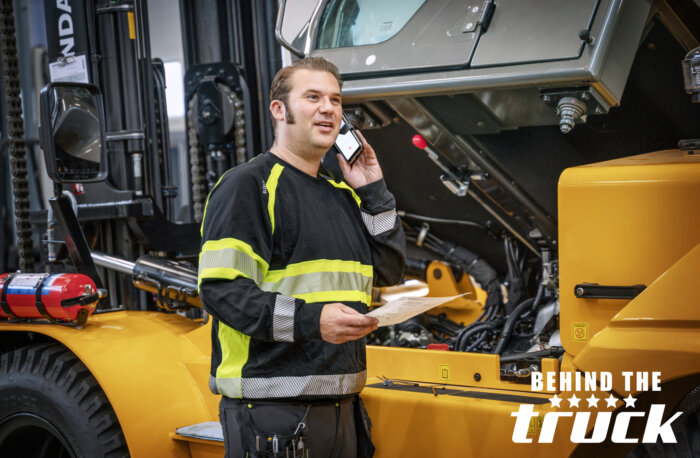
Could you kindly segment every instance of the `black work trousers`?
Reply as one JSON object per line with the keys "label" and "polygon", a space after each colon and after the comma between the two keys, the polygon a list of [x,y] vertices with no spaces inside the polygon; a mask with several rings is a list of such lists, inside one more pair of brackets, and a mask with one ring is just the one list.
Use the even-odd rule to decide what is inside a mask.
{"label": "black work trousers", "polygon": [[348,398],[337,402],[295,403],[283,403],[275,401],[244,400],[222,397],[220,404],[220,420],[222,424],[227,458],[288,457],[319,458],[357,458],[357,442],[352,399]]}

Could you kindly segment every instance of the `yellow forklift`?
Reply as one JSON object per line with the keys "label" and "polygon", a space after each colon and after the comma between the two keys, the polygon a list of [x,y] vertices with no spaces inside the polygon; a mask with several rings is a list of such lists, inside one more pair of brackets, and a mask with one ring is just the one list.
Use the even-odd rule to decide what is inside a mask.
{"label": "yellow forklift", "polygon": [[[700,303],[692,288],[700,272],[700,140],[700,49],[700,7],[692,0],[581,0],[576,2],[416,0],[373,2],[367,0],[193,1],[3,1],[0,9],[2,185],[0,247],[0,457],[165,456],[200,457],[224,456],[217,397],[208,390],[211,328],[196,291],[199,227],[207,193],[225,171],[268,149],[272,139],[267,103],[269,82],[279,67],[303,56],[326,56],[342,70],[344,113],[378,151],[389,188],[394,192],[409,243],[404,284],[374,291],[374,308],[402,295],[449,296],[470,293],[406,322],[381,328],[367,337],[368,381],[362,395],[369,412],[377,457],[520,456],[700,456]],[[322,164],[330,176],[342,177],[332,154]],[[180,48],[180,60],[157,53]],[[165,87],[179,87],[179,98],[168,98]]]}

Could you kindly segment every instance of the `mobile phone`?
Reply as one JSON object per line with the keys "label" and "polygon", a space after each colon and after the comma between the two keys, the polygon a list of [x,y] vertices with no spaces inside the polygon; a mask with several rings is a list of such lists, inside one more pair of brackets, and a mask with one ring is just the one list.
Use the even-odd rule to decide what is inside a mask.
{"label": "mobile phone", "polygon": [[337,151],[341,153],[346,162],[352,165],[359,156],[364,150],[363,145],[352,124],[348,122],[343,114],[340,131],[334,145]]}

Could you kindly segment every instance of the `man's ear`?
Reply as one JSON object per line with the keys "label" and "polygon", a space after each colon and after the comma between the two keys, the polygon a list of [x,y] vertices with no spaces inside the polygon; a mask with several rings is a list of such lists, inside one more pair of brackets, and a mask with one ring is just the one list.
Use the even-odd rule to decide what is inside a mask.
{"label": "man's ear", "polygon": [[284,121],[285,117],[285,108],[283,102],[280,100],[273,100],[270,104],[270,111],[273,118],[278,121]]}

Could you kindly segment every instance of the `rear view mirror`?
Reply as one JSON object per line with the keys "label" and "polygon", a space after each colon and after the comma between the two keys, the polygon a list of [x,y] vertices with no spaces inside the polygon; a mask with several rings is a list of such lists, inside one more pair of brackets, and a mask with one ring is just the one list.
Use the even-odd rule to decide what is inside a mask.
{"label": "rear view mirror", "polygon": [[308,51],[307,45],[309,29],[320,10],[321,5],[326,2],[319,0],[306,0],[302,2],[294,2],[293,7],[287,8],[287,0],[281,0],[279,3],[275,34],[278,43],[287,49],[294,55],[302,59]]}
{"label": "rear view mirror", "polygon": [[41,139],[48,175],[54,182],[63,183],[95,182],[103,180],[107,174],[104,112],[100,90],[96,86],[85,84],[60,82],[45,86],[40,95],[41,125]]}

